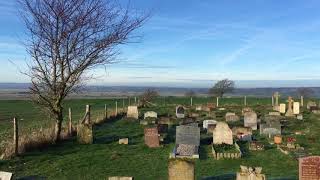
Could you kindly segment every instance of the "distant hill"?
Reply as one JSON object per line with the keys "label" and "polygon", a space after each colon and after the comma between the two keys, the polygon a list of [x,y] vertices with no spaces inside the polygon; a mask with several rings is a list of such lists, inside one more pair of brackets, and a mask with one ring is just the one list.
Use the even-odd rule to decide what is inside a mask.
{"label": "distant hill", "polygon": [[[123,86],[86,86],[83,90],[81,94],[75,95],[78,97],[84,96],[88,97],[111,96],[119,96],[138,95],[144,92],[148,88],[152,88],[159,92],[163,96],[184,96],[185,92],[192,90],[198,95],[203,96],[207,96],[208,88],[194,88],[172,87],[145,87]],[[280,88],[282,87],[277,88],[271,87],[273,88],[237,88],[234,92],[230,94],[226,94],[226,96],[246,96],[267,97],[271,97],[272,93],[277,91],[281,94],[285,96],[297,96],[297,91],[298,87],[286,87]],[[29,83],[0,83],[0,96],[6,96],[7,94],[23,96],[24,94],[27,95],[26,91],[30,85]],[[314,92],[314,97],[320,97],[320,87],[310,87]]]}

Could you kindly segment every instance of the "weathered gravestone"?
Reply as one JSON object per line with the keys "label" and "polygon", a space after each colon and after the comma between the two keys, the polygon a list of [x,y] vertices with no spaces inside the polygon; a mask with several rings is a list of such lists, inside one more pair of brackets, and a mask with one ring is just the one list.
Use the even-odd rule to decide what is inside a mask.
{"label": "weathered gravestone", "polygon": [[229,127],[227,123],[223,122],[218,122],[216,125],[216,127],[213,132],[213,144],[227,144],[231,145],[233,144],[233,140],[232,131]]}
{"label": "weathered gravestone", "polygon": [[320,178],[320,156],[308,156],[310,157],[299,158],[299,180],[319,180]]}
{"label": "weathered gravestone", "polygon": [[135,178],[131,177],[127,177],[117,176],[112,176],[114,177],[109,177],[108,180],[132,180]]}
{"label": "weathered gravestone", "polygon": [[217,123],[217,121],[215,120],[204,120],[203,123],[203,128],[206,129],[209,127],[207,126],[211,124],[216,125]]}
{"label": "weathered gravestone", "polygon": [[198,156],[198,148],[200,144],[200,129],[195,122],[196,125],[185,125],[177,126],[176,129],[176,150],[175,154],[181,156],[189,156],[193,157],[195,155],[197,158]]}
{"label": "weathered gravestone", "polygon": [[229,122],[235,122],[240,120],[239,115],[238,117],[235,113],[227,112],[225,116],[226,121]]}
{"label": "weathered gravestone", "polygon": [[242,115],[243,115],[247,112],[253,112],[253,110],[249,107],[244,107],[242,110]]}
{"label": "weathered gravestone", "polygon": [[131,118],[138,119],[139,118],[138,107],[136,106],[128,106],[127,114],[127,118]]}
{"label": "weathered gravestone", "polygon": [[123,138],[119,139],[119,144],[123,144],[127,145],[129,143],[129,139],[127,138]]}
{"label": "weathered gravestone", "polygon": [[265,123],[267,124],[261,124],[260,127],[260,134],[263,135],[267,135],[270,139],[273,136],[277,135],[281,135],[281,123],[277,120],[269,120]]}
{"label": "weathered gravestone", "polygon": [[153,111],[148,111],[144,113],[144,119],[149,118],[157,118],[157,113]]}
{"label": "weathered gravestone", "polygon": [[253,130],[257,130],[257,114],[254,112],[246,112],[244,115],[244,127],[249,127]]}
{"label": "weathered gravestone", "polygon": [[187,161],[181,160],[169,160],[168,171],[168,176],[169,174],[168,180],[193,180],[195,179],[194,164],[195,163]]}
{"label": "weathered gravestone", "polygon": [[298,115],[300,112],[300,103],[298,102],[294,102],[293,105],[293,114]]}
{"label": "weathered gravestone", "polygon": [[308,111],[311,107],[317,107],[317,106],[316,102],[312,101],[308,101],[307,106]]}
{"label": "weathered gravestone", "polygon": [[91,122],[90,115],[90,107],[88,104],[86,107],[86,113],[84,117],[79,123],[77,127],[77,138],[79,143],[82,144],[92,144],[93,142],[93,126]]}
{"label": "weathered gravestone", "polygon": [[196,106],[196,111],[202,111],[202,106],[201,105],[199,106],[200,105]]}
{"label": "weathered gravestone", "polygon": [[176,117],[179,118],[184,118],[185,116],[185,110],[183,106],[177,106],[176,109]]}
{"label": "weathered gravestone", "polygon": [[262,170],[262,168],[261,167],[257,167],[253,168],[244,166],[240,166],[241,170],[240,172],[237,172],[237,176],[236,180],[266,180],[266,176],[263,174],[261,174]]}
{"label": "weathered gravestone", "polygon": [[153,127],[155,128],[145,128],[144,131],[144,136],[145,144],[149,147],[159,147],[160,145],[160,143],[158,131],[157,127]]}
{"label": "weathered gravestone", "polygon": [[285,113],[286,111],[286,104],[282,103],[281,102],[279,109],[280,114],[281,113]]}
{"label": "weathered gravestone", "polygon": [[280,110],[279,104],[279,100],[280,94],[277,92],[275,92],[272,97],[273,105],[272,103],[273,107],[273,110],[278,111]]}
{"label": "weathered gravestone", "polygon": [[11,180],[12,176],[12,173],[8,172],[6,172],[0,171],[0,180]]}

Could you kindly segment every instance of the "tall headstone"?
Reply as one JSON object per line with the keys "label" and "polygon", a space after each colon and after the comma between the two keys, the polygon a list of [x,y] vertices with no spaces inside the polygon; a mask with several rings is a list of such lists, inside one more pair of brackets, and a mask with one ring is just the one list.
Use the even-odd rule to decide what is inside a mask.
{"label": "tall headstone", "polygon": [[219,122],[216,124],[216,128],[213,131],[213,144],[227,144],[231,145],[233,144],[233,140],[232,131],[229,127],[227,123],[223,122]]}
{"label": "tall headstone", "polygon": [[274,101],[273,106],[273,110],[278,111],[279,111],[279,98],[280,96],[278,92],[275,92],[273,95],[273,99]]}
{"label": "tall headstone", "polygon": [[196,126],[186,125],[181,125],[176,127],[176,144],[185,144],[199,146],[200,144],[200,128]]}
{"label": "tall headstone", "polygon": [[168,171],[168,176],[169,174],[168,180],[194,180],[195,178],[194,163],[192,162],[186,161],[179,159],[177,160],[169,160]]}
{"label": "tall headstone", "polygon": [[184,118],[185,116],[185,110],[183,106],[177,106],[176,109],[176,117],[179,118]]}
{"label": "tall headstone", "polygon": [[310,157],[299,158],[299,180],[319,180],[320,178],[320,156],[308,156]]}
{"label": "tall headstone", "polygon": [[286,113],[286,104],[282,103],[281,103],[279,107],[280,107],[279,110],[280,113]]}
{"label": "tall headstone", "polygon": [[244,127],[249,127],[253,130],[257,130],[257,114],[254,112],[246,112],[244,115]]}
{"label": "tall headstone", "polygon": [[0,180],[11,180],[13,174],[9,172],[6,172],[0,171]]}
{"label": "tall headstone", "polygon": [[144,131],[144,136],[145,144],[149,147],[159,147],[160,145],[159,141],[160,143],[159,137],[160,135],[158,133],[158,128],[156,127],[152,128],[145,128]]}
{"label": "tall headstone", "polygon": [[300,103],[298,102],[294,102],[293,105],[293,113],[294,115],[298,115],[300,112]]}
{"label": "tall headstone", "polygon": [[257,167],[253,168],[244,166],[240,166],[241,170],[242,171],[238,172],[237,171],[236,180],[266,180],[266,176],[263,174],[261,174],[262,170],[262,168],[261,167]]}
{"label": "tall headstone", "polygon": [[138,107],[136,106],[128,106],[127,115],[128,118],[132,118],[137,119],[139,118]]}
{"label": "tall headstone", "polygon": [[303,107],[304,105],[304,97],[302,95],[300,98],[300,106]]}
{"label": "tall headstone", "polygon": [[289,96],[288,99],[288,106],[285,116],[290,117],[294,116],[293,111],[293,102],[294,102],[291,96]]}

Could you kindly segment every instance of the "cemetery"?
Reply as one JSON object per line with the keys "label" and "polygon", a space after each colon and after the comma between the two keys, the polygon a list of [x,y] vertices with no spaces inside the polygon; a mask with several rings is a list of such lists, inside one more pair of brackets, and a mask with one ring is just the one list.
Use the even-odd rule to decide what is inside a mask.
{"label": "cemetery", "polygon": [[[36,176],[49,178],[70,177],[82,177],[118,179],[132,178],[137,179],[155,179],[159,177],[166,179],[195,179],[221,177],[225,176],[230,179],[245,180],[249,178],[263,179],[281,178],[296,179],[300,176],[306,179],[315,176],[319,177],[318,164],[314,166],[308,164],[313,163],[319,163],[319,159],[314,162],[307,159],[313,157],[318,158],[320,144],[316,138],[319,134],[320,122],[320,117],[311,110],[314,104],[310,103],[308,107],[294,105],[300,99],[289,97],[272,100],[268,98],[246,98],[246,106],[241,101],[243,97],[219,98],[219,107],[214,106],[207,109],[207,102],[213,101],[212,98],[199,97],[193,99],[193,106],[190,105],[187,98],[172,97],[171,103],[164,104],[162,98],[155,99],[156,105],[142,108],[128,100],[123,101],[123,106],[119,105],[122,100],[73,100],[68,103],[74,114],[71,125],[77,127],[77,135],[59,144],[32,150],[24,153],[19,156],[0,160],[0,169],[4,177],[11,172],[13,177],[19,177]],[[61,170],[58,164],[67,162],[82,167],[81,169],[72,167]],[[8,122],[1,133],[10,138],[12,130]],[[279,112],[282,108],[275,108],[276,102],[287,105],[286,112]],[[20,128],[30,125],[21,120]],[[61,155],[65,156],[61,162],[55,160]],[[191,116],[191,112],[197,112],[200,116]],[[297,119],[298,115],[304,115],[302,120]],[[228,116],[239,116],[236,118],[228,118]],[[140,170],[149,167],[148,171]],[[31,108],[24,105],[23,109]],[[8,139],[1,136],[3,141]],[[1,149],[6,148],[2,144]],[[287,171],[281,171],[284,167]],[[100,117],[105,120],[99,121]],[[314,170],[315,175],[311,175]],[[140,123],[144,121],[148,123]]]}

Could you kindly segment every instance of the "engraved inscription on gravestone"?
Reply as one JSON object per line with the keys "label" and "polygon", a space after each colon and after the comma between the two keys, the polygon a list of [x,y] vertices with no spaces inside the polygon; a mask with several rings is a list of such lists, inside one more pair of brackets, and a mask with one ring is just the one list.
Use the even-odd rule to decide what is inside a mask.
{"label": "engraved inscription on gravestone", "polygon": [[168,170],[169,180],[193,180],[195,179],[194,168],[194,163],[186,161],[180,160],[171,160],[169,161]]}
{"label": "engraved inscription on gravestone", "polygon": [[155,128],[145,128],[144,131],[144,136],[145,144],[149,147],[158,147],[160,146],[159,141],[159,136],[157,127],[153,127]]}
{"label": "engraved inscription on gravestone", "polygon": [[309,157],[299,158],[299,180],[320,180],[320,156],[311,156]]}

